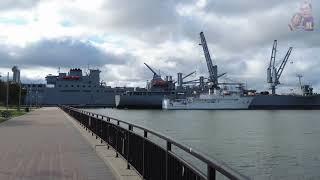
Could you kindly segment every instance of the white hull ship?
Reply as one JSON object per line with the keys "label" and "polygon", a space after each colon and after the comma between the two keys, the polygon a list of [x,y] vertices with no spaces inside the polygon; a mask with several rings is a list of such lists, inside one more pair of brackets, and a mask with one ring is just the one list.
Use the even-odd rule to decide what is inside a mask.
{"label": "white hull ship", "polygon": [[249,109],[251,103],[254,97],[255,96],[245,96],[238,94],[223,95],[221,94],[203,94],[198,97],[192,97],[184,99],[173,99],[165,98],[162,103],[162,107],[163,109],[172,110],[240,110]]}

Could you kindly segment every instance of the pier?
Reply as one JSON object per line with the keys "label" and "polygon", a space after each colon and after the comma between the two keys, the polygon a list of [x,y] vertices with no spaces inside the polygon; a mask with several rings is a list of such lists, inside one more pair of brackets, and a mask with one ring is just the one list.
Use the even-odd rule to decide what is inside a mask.
{"label": "pier", "polygon": [[[180,179],[203,180],[213,180],[217,177],[223,176],[229,179],[248,179],[223,163],[210,158],[203,154],[182,144],[181,144],[166,136],[146,128],[125,122],[121,120],[84,111],[79,109],[64,106],[59,108],[55,107],[50,107],[38,109],[20,117],[15,118],[0,124],[0,155],[1,159],[0,164],[0,179],[97,179],[112,180],[116,179],[135,180],[144,179],[149,180],[176,180]],[[190,159],[193,162],[198,162],[199,164],[190,163]]]}

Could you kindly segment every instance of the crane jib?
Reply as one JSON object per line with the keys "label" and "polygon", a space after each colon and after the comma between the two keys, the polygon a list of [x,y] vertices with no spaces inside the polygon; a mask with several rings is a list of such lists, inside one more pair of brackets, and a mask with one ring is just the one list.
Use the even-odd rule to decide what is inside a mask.
{"label": "crane jib", "polygon": [[203,48],[204,53],[208,69],[209,73],[209,77],[211,81],[212,81],[214,86],[217,86],[218,84],[218,73],[217,66],[215,66],[213,65],[211,57],[208,49],[206,40],[203,32],[201,32],[200,35],[201,41],[201,45]]}
{"label": "crane jib", "polygon": [[157,76],[159,76],[148,64],[144,63],[150,71],[151,71]]}

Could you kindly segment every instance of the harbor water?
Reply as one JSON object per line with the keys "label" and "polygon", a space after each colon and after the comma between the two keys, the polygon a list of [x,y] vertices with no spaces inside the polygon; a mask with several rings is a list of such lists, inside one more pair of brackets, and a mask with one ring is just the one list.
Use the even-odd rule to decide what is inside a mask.
{"label": "harbor water", "polygon": [[126,110],[110,109],[87,109],[88,111],[109,116],[147,127],[160,132],[172,138],[204,153],[213,158],[223,161],[230,166],[245,175],[255,179],[320,179],[320,111],[213,111],[176,111],[154,110]]}

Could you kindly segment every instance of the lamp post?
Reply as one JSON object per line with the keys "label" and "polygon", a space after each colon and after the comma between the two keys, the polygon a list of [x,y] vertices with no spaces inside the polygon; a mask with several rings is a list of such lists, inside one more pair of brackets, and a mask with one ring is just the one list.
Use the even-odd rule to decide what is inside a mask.
{"label": "lamp post", "polygon": [[9,99],[9,71],[7,74],[7,86],[6,99],[6,108],[8,111]]}
{"label": "lamp post", "polygon": [[21,103],[21,82],[19,79],[19,98],[18,107],[18,111],[20,111]]}

